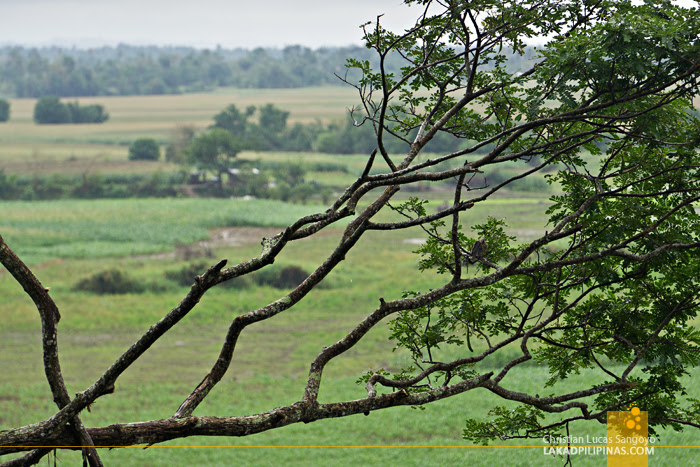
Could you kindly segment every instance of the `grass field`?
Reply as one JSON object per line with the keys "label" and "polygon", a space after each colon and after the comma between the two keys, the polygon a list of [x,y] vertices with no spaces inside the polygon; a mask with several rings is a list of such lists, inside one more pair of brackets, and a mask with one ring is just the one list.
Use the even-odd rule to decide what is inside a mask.
{"label": "grass field", "polygon": [[[28,264],[62,258],[100,259],[98,258],[149,254],[172,250],[176,245],[191,243],[207,239],[212,228],[233,226],[258,226],[262,227],[283,226],[306,214],[320,210],[318,206],[293,205],[271,200],[255,200],[201,199],[197,198],[181,199],[158,199],[98,200],[71,200],[36,202],[3,202],[3,216],[0,223],[5,240],[20,245],[18,251]],[[268,216],[260,216],[260,212],[268,212]]]}
{"label": "grass field", "polygon": [[[59,338],[64,375],[71,393],[83,390],[144,332],[182,299],[187,289],[166,278],[164,273],[201,261],[211,265],[225,257],[230,264],[260,255],[260,237],[273,234],[296,217],[325,208],[269,201],[192,198],[181,199],[72,200],[0,203],[0,234],[33,269],[62,310]],[[499,446],[477,447],[461,439],[466,417],[487,418],[486,408],[498,402],[491,394],[480,390],[424,407],[393,409],[340,419],[291,426],[245,438],[191,438],[145,449],[138,447],[100,452],[107,465],[134,466],[211,465],[358,465],[362,464],[439,465],[564,465],[561,457],[544,456],[542,440],[502,442]],[[300,399],[310,361],[322,348],[338,340],[379,304],[379,298],[396,299],[405,289],[426,290],[437,285],[437,277],[417,271],[417,256],[412,252],[422,237],[420,231],[370,232],[329,277],[326,286],[315,290],[293,310],[260,325],[247,328],[240,341],[232,368],[195,415],[240,415],[270,409]],[[291,121],[340,118],[355,96],[344,87],[304,90],[224,90],[210,94],[81,99],[81,103],[103,103],[113,117],[102,126],[37,127],[31,123],[32,101],[13,101],[13,121],[0,127],[0,168],[12,173],[146,172],[170,169],[164,163],[138,164],[126,161],[126,148],[115,144],[143,135],[165,138],[178,122],[206,126],[213,115],[231,102],[240,107],[270,102],[291,112]],[[120,378],[115,394],[101,398],[83,418],[87,427],[170,416],[213,364],[231,318],[280,297],[286,291],[265,287],[213,289],[187,317]],[[0,272],[0,430],[41,420],[56,411],[41,367],[40,320],[30,300],[6,270]],[[369,368],[396,368],[406,362],[406,356],[392,350],[388,327],[380,325],[349,353],[333,362],[325,371],[320,400],[326,402],[364,397],[366,391],[354,381]],[[476,205],[464,219],[465,229],[491,215],[508,218],[510,233],[527,242],[543,230],[548,195],[511,193],[484,206]],[[310,271],[336,246],[343,231],[338,226],[312,239],[292,243],[274,266],[296,265]],[[144,293],[100,295],[73,290],[79,280],[112,268],[124,271],[149,286]],[[250,152],[239,157],[265,161],[343,162],[348,173],[313,173],[313,177],[344,184],[363,169],[364,157]],[[539,392],[548,376],[546,369],[532,365],[512,371],[507,382],[510,389]],[[668,447],[657,449],[649,464],[657,466],[695,465],[698,449]],[[680,433],[662,431],[659,446],[700,446],[698,429]],[[571,426],[576,435],[605,436],[604,425]],[[592,376],[586,372],[561,382],[564,391],[584,381],[589,384]],[[58,465],[80,465],[78,454],[58,452]],[[193,248],[196,258],[187,259],[179,253],[183,244],[198,246],[209,238],[207,249]],[[604,465],[605,457],[575,457],[574,465]],[[445,201],[445,191],[423,193],[430,200],[429,210]],[[698,377],[688,379],[689,397],[700,398]]]}
{"label": "grass field", "polygon": [[0,168],[8,173],[27,174],[101,172],[115,172],[124,173],[163,170],[172,170],[176,168],[163,162],[156,164],[126,162],[128,155],[128,144],[138,137],[151,137],[163,142],[168,141],[177,125],[191,125],[201,130],[212,124],[214,116],[230,104],[235,104],[241,111],[250,105],[260,106],[269,103],[290,112],[289,123],[308,123],[318,120],[325,123],[343,119],[357,99],[353,88],[335,86],[297,89],[276,89],[260,90],[223,88],[211,93],[152,96],[119,96],[80,98],[78,102],[85,105],[102,104],[110,115],[108,122],[100,124],[62,125],[36,125],[32,118],[36,99],[11,99],[11,120],[0,125]]}
{"label": "grass field", "polygon": [[[270,103],[290,112],[289,123],[307,123],[319,120],[325,122],[342,118],[353,104],[357,104],[356,91],[349,87],[335,86],[294,89],[251,89],[219,88],[217,92],[150,96],[106,96],[75,99],[82,105],[102,104],[111,117],[104,124],[66,125],[35,125],[32,118],[36,99],[10,99],[11,109],[11,118],[9,122],[0,125],[0,141],[22,141],[30,143],[41,141],[60,141],[103,140],[107,142],[130,141],[138,134],[148,134],[154,137],[166,137],[168,131],[178,124],[189,124],[202,127],[213,123],[213,116],[230,104],[235,104],[241,111],[250,105],[259,106]],[[72,101],[70,97],[63,101]]]}
{"label": "grass field", "polygon": [[[35,271],[61,308],[63,315],[60,337],[63,369],[70,392],[84,389],[145,330],[180,300],[186,289],[163,280],[163,271],[178,269],[188,262],[175,256],[134,256],[143,237],[150,236],[160,251],[171,249],[174,241],[205,235],[208,229],[224,226],[251,225],[237,228],[244,242],[216,247],[211,263],[222,257],[237,262],[260,254],[259,243],[252,238],[263,231],[234,200],[178,200],[72,201],[36,203],[4,203],[0,231],[22,255],[35,260]],[[146,450],[132,448],[103,452],[108,465],[228,465],[231,455],[246,466],[283,462],[293,465],[355,465],[361,462],[400,462],[406,465],[442,465],[449,463],[516,465],[562,465],[562,459],[543,456],[542,447],[514,448],[520,444],[544,446],[543,442],[504,442],[501,447],[474,447],[460,438],[466,417],[485,417],[484,407],[497,401],[483,390],[419,409],[404,408],[286,428],[241,439],[200,438],[179,440]],[[250,328],[243,334],[232,369],[197,413],[237,415],[266,410],[300,398],[309,362],[323,346],[336,341],[376,305],[379,295],[391,300],[408,288],[424,290],[435,285],[435,278],[417,271],[413,232],[372,233],[329,278],[329,287],[316,290],[293,312],[281,315],[263,326]],[[213,290],[187,318],[120,378],[115,394],[99,400],[84,420],[88,426],[169,416],[214,361],[231,317],[274,300],[282,291],[265,287],[240,290]],[[53,408],[40,366],[39,324],[35,309],[14,280],[6,272],[0,273],[1,318],[0,345],[0,428],[33,422],[50,415]],[[370,367],[396,368],[406,357],[392,352],[387,327],[379,326],[357,348],[331,365],[325,373],[322,402],[363,397],[364,391],[354,380]],[[157,292],[107,296],[72,291],[72,287],[82,278],[108,268],[122,268],[141,280],[161,284]],[[277,262],[311,268],[333,248],[341,232],[335,228],[316,240],[294,244]],[[514,229],[531,236],[544,206],[536,199],[504,199],[498,204],[501,214],[514,219]],[[514,372],[509,383],[513,389],[539,389],[547,377],[545,369],[531,366]],[[105,248],[87,252],[36,245],[38,238],[52,239],[59,231],[66,246],[103,240]],[[675,465],[678,460],[692,461],[692,450],[659,448],[652,465]],[[256,205],[273,219],[271,232],[295,215],[286,204]],[[661,445],[698,445],[698,434],[690,431],[664,434]],[[573,427],[577,434],[603,435],[604,427]],[[58,453],[59,465],[72,465],[79,460],[74,454]],[[602,458],[585,458],[574,465],[600,465]],[[564,383],[566,389],[589,377],[585,374]],[[696,380],[690,384],[690,396],[700,396]],[[382,273],[388,263],[401,274]],[[486,214],[473,209],[474,221]]]}

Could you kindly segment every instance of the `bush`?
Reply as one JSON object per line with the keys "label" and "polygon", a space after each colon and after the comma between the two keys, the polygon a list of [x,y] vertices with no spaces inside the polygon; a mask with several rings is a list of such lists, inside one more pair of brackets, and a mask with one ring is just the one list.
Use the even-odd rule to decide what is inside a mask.
{"label": "bush", "polygon": [[95,174],[83,173],[80,181],[71,191],[70,196],[75,198],[88,199],[100,198],[104,197],[104,192],[105,186],[104,177],[100,174]]}
{"label": "bush", "polygon": [[[178,270],[165,272],[165,277],[183,287],[190,287],[195,282],[195,276],[204,274],[211,265],[212,264],[205,261],[201,261],[188,264]],[[250,276],[243,276],[228,281],[221,284],[220,286],[229,288],[240,289],[246,288],[252,285],[252,280]]]}
{"label": "bush", "polygon": [[63,104],[57,96],[46,96],[39,99],[35,105],[33,119],[38,124],[62,124],[71,123],[72,120],[71,113],[67,105]]}
{"label": "bush", "polygon": [[308,277],[308,273],[301,268],[302,267],[292,265],[279,268],[272,267],[260,270],[253,275],[255,282],[259,285],[263,285],[281,289],[295,288],[300,284]]}
{"label": "bush", "polygon": [[44,96],[37,101],[34,110],[34,121],[38,124],[101,123],[107,120],[109,116],[105,111],[103,106],[95,104],[81,107],[77,102],[65,104],[60,101],[59,97],[53,96]]}
{"label": "bush", "polygon": [[4,169],[0,169],[0,199],[8,200],[13,199],[17,199],[20,195],[22,190],[20,186],[18,185],[16,176],[10,175],[5,174]]}
{"label": "bush", "polygon": [[89,292],[97,294],[116,294],[141,293],[145,291],[146,287],[140,282],[132,278],[126,273],[117,269],[109,269],[111,270],[102,271],[80,281],[74,286],[74,290],[79,291]]}
{"label": "bush", "polygon": [[290,191],[289,196],[289,200],[293,202],[300,202],[304,204],[313,196],[319,193],[319,185],[314,183],[304,183],[294,186]]}
{"label": "bush", "polygon": [[0,99],[0,122],[5,122],[9,120],[10,112],[10,104],[7,100],[3,99]]}
{"label": "bush", "polygon": [[[262,269],[248,276],[239,277],[221,284],[221,286],[238,289],[242,289],[250,287],[254,285],[263,286],[267,286],[280,289],[296,288],[309,274],[300,267],[292,265],[290,266],[278,267],[274,266]],[[196,261],[188,264],[178,270],[170,271],[166,271],[165,277],[181,286],[190,287],[195,281],[195,276],[204,274],[211,264],[205,261]]]}
{"label": "bush", "polygon": [[67,104],[69,110],[71,115],[71,122],[76,124],[85,123],[101,123],[107,120],[109,116],[105,111],[102,105],[95,104],[81,107],[77,102]]}
{"label": "bush", "polygon": [[129,147],[129,160],[158,160],[160,156],[160,147],[154,138],[139,138],[131,143]]}

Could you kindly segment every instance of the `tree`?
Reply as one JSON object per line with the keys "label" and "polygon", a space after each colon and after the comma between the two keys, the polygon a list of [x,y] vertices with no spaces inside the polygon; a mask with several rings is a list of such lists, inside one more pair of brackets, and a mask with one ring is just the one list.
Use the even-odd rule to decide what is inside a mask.
{"label": "tree", "polygon": [[217,175],[218,184],[220,188],[223,186],[222,175],[228,171],[231,167],[232,160],[241,149],[241,144],[227,131],[221,128],[215,127],[205,133],[194,138],[189,147],[189,153],[192,160],[200,169],[214,171]]}
{"label": "tree", "polygon": [[5,99],[0,99],[0,122],[5,122],[9,120],[10,114],[10,103]]}
{"label": "tree", "polygon": [[282,133],[287,127],[287,120],[289,116],[289,112],[277,108],[272,104],[269,103],[259,108],[259,125],[263,131],[268,131],[274,134]]}
{"label": "tree", "polygon": [[157,161],[160,156],[160,147],[157,141],[152,138],[139,138],[131,143],[129,147],[129,160],[152,160]]}
{"label": "tree", "polygon": [[183,164],[187,163],[187,148],[196,135],[196,128],[191,125],[178,125],[172,132],[171,141],[167,146],[165,152],[165,161]]}
{"label": "tree", "polygon": [[70,110],[67,105],[61,102],[58,96],[45,96],[40,98],[35,105],[33,119],[38,124],[60,124],[71,123],[72,119]]}
{"label": "tree", "polygon": [[[690,110],[700,77],[699,12],[663,1],[638,5],[628,1],[508,1],[440,2],[405,0],[425,5],[414,27],[403,33],[390,33],[378,21],[365,25],[367,45],[379,55],[377,70],[361,59],[348,62],[363,74],[356,85],[368,123],[374,127],[377,145],[358,178],[324,211],[301,218],[272,238],[263,239],[261,255],[228,268],[224,259],[199,276],[184,300],[156,323],[91,386],[71,398],[63,384],[56,347],[59,312],[45,288],[2,241],[0,259],[36,304],[42,318],[45,369],[59,412],[45,421],[0,432],[0,453],[30,450],[23,462],[37,461],[54,446],[84,445],[91,465],[100,465],[94,446],[146,444],[195,435],[243,436],[292,424],[376,411],[387,407],[423,405],[476,389],[522,404],[515,411],[494,407],[490,422],[468,421],[465,433],[469,439],[540,437],[568,429],[573,422],[605,422],[607,412],[636,404],[649,412],[649,426],[698,427],[700,403],[682,399],[682,379],[700,359],[700,333],[691,325],[700,304],[700,217],[695,207],[700,199],[699,121]],[[419,249],[421,270],[436,272],[442,283],[428,290],[407,291],[399,298],[377,297],[378,306],[337,342],[329,342],[310,363],[307,383],[299,401],[252,415],[208,417],[193,414],[223,376],[234,358],[238,339],[247,327],[293,309],[339,264],[367,232],[389,232],[399,229],[419,229],[427,239]],[[187,314],[211,287],[270,265],[288,245],[313,236],[340,221],[346,222],[337,246],[300,285],[279,299],[233,318],[216,363],[170,418],[84,429],[79,413],[98,398],[113,393],[115,381],[140,355]],[[376,326],[389,321],[396,346],[412,357],[412,364],[395,372],[371,372],[365,375],[367,394],[363,399],[318,403],[325,367],[356,345]],[[527,242],[506,231],[505,219],[474,220],[479,210],[497,211],[492,199],[519,180],[545,173],[559,192],[545,208],[549,219],[547,230]],[[403,187],[416,182],[433,183],[454,180],[450,203],[429,214],[423,199],[391,203]],[[513,391],[507,376],[513,369],[534,360],[548,367],[551,375],[545,395]],[[533,37],[548,37],[531,64],[514,73],[503,69],[505,45],[524,53]],[[440,131],[463,139],[464,149],[419,159]],[[562,391],[556,383],[584,369],[597,372],[599,378],[583,381],[575,392]],[[388,133],[403,139],[410,148],[401,160],[392,160],[383,143]],[[400,74],[386,73],[383,59],[394,51],[407,58]],[[488,184],[488,174],[504,165],[519,172],[498,183]],[[382,216],[376,214],[393,209],[401,217]],[[487,175],[479,185],[473,181],[476,174]]]}
{"label": "tree", "polygon": [[37,101],[34,110],[34,121],[39,124],[59,124],[102,123],[107,120],[109,116],[102,105],[96,104],[85,106],[80,106],[78,102],[70,103],[66,104],[60,101],[60,98],[55,96],[44,96]]}
{"label": "tree", "polygon": [[241,136],[245,134],[247,127],[247,119],[255,113],[255,106],[250,106],[246,109],[245,113],[241,113],[235,105],[236,104],[230,104],[220,113],[214,116],[214,127],[220,128],[226,130],[232,134]]}
{"label": "tree", "polygon": [[82,123],[102,123],[107,120],[108,120],[109,116],[102,105],[96,104],[84,106],[80,106],[78,102],[68,103],[67,106],[71,115],[71,123],[79,124]]}

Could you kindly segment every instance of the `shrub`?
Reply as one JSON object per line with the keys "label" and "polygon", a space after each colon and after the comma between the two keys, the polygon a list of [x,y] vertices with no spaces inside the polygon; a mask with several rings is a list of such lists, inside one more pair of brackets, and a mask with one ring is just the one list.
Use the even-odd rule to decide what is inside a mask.
{"label": "shrub", "polygon": [[0,122],[5,122],[9,120],[10,112],[10,104],[7,100],[3,99],[0,99]]}
{"label": "shrub", "polygon": [[0,199],[8,200],[13,199],[17,199],[20,195],[22,190],[20,186],[18,186],[17,177],[12,175],[7,175],[4,171],[4,169],[0,169]]}
{"label": "shrub", "polygon": [[34,110],[34,121],[38,124],[101,123],[107,120],[109,116],[105,111],[102,105],[95,104],[81,107],[77,102],[66,104],[61,102],[59,97],[53,96],[44,96],[37,101]]}
{"label": "shrub", "polygon": [[158,160],[160,156],[160,148],[156,140],[152,138],[139,138],[131,143],[129,147],[129,160]]}
{"label": "shrub", "polygon": [[[294,288],[306,279],[308,273],[298,266],[290,266],[278,267],[274,266],[262,269],[248,276],[239,277],[221,284],[221,286],[238,289],[248,288],[254,285],[265,286],[281,289],[285,289]],[[178,270],[170,271],[166,271],[165,277],[181,286],[191,286],[194,282],[195,276],[203,274],[212,264],[205,261],[196,261],[188,264]]]}
{"label": "shrub", "polygon": [[319,193],[319,188],[318,184],[308,183],[304,183],[295,186],[291,189],[289,195],[289,199],[293,202],[300,202],[304,204],[314,195]]}
{"label": "shrub", "polygon": [[67,105],[71,115],[71,122],[76,124],[83,123],[101,123],[107,120],[109,116],[102,105],[94,104],[81,107],[77,102],[67,104]]}
{"label": "shrub", "polygon": [[177,270],[171,271],[166,271],[164,274],[166,278],[177,283],[179,286],[189,286],[193,284],[196,276],[204,273],[208,267],[206,262],[196,262],[194,263],[190,263]]}
{"label": "shrub", "polygon": [[104,178],[101,174],[96,174],[82,173],[80,182],[72,189],[71,194],[72,197],[86,199],[91,199],[104,197],[104,191],[105,187]]}
{"label": "shrub", "polygon": [[97,294],[116,294],[141,293],[145,291],[146,287],[140,282],[132,278],[126,273],[118,269],[109,269],[95,274],[80,281],[74,286],[74,290],[79,291],[89,292]]}
{"label": "shrub", "polygon": [[61,102],[58,96],[46,96],[39,99],[35,105],[33,119],[38,124],[60,124],[71,123],[72,117],[68,106]]}
{"label": "shrub", "polygon": [[253,275],[255,282],[259,285],[264,285],[280,289],[295,288],[308,277],[308,273],[298,266],[293,265],[279,268],[273,267],[260,270]]}
{"label": "shrub", "polygon": [[[177,270],[165,272],[165,277],[181,286],[188,287],[192,285],[195,280],[195,276],[203,274],[212,264],[205,261],[199,261],[197,262],[190,263]],[[229,288],[241,289],[246,288],[252,285],[252,280],[250,276],[244,276],[230,280],[221,284],[221,286]]]}

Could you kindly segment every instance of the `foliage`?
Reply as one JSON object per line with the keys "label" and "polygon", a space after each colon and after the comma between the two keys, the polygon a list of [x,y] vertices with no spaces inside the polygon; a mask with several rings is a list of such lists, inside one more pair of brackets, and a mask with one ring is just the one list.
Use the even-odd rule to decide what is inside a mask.
{"label": "foliage", "polygon": [[165,161],[181,164],[186,164],[188,157],[187,148],[196,135],[196,130],[194,126],[188,125],[179,125],[173,130],[170,143],[166,146],[165,153]]}
{"label": "foliage", "polygon": [[[361,47],[327,48],[312,49],[293,45],[280,50],[259,48],[254,50],[233,49],[202,50],[184,47],[144,47],[120,45],[87,50],[76,49],[5,47],[0,47],[0,92],[17,97],[40,97],[45,95],[74,96],[168,94],[206,90],[221,86],[233,86],[241,88],[291,88],[340,84],[333,72],[341,69],[347,56],[361,56],[371,60],[372,54]],[[397,54],[394,58],[394,68],[398,70],[403,59]]]}
{"label": "foliage", "polygon": [[[326,125],[316,122],[305,124],[297,123],[291,127],[286,124],[290,113],[269,103],[257,108],[251,105],[242,113],[235,104],[230,104],[223,110],[214,116],[214,127],[224,129],[230,132],[242,150],[251,150],[270,151],[274,150],[291,151],[313,151],[331,154],[363,154],[371,151],[374,146],[376,137],[375,130],[369,122],[356,122],[352,116],[339,122],[332,122]],[[436,152],[444,151],[448,152],[456,151],[463,145],[460,139],[443,132],[431,141],[429,150]],[[409,148],[405,141],[395,137],[389,137],[384,144],[389,152],[400,153]],[[250,118],[258,114],[257,124]]]}
{"label": "foliage", "polygon": [[178,196],[180,188],[185,181],[183,173],[167,173],[157,172],[142,175],[138,174],[95,174],[85,173],[78,175],[67,175],[57,174],[46,176],[25,176],[7,175],[0,171],[0,200],[52,200],[72,198],[87,199],[148,197],[173,197]]}
{"label": "foliage", "polygon": [[222,111],[214,116],[214,127],[228,131],[233,137],[242,137],[247,131],[247,120],[255,111],[255,107],[248,107],[245,112],[241,113],[234,104],[230,104]]}
{"label": "foliage", "polygon": [[76,102],[65,104],[61,102],[59,97],[53,96],[44,96],[37,101],[34,110],[34,121],[38,124],[101,123],[108,119],[108,115],[105,111],[103,105],[95,104],[82,107]]}
{"label": "foliage", "polygon": [[0,198],[5,200],[10,199],[16,199],[19,192],[16,182],[16,176],[7,175],[4,170],[5,169],[0,169]]}
{"label": "foliage", "polygon": [[[46,176],[23,176],[9,175],[0,170],[0,200],[51,200],[77,198],[82,199],[105,199],[181,197],[192,193],[182,188],[190,181],[184,171],[164,173],[159,171],[143,174],[97,174],[85,173],[78,175],[55,174]],[[196,196],[221,197],[249,197],[306,203],[311,199],[327,199],[334,189],[314,180],[305,183],[306,166],[301,164],[281,163],[268,164],[262,171],[249,163],[240,163],[238,168],[229,174],[229,182],[223,185],[204,183],[189,186]],[[329,163],[311,164],[309,167],[321,171],[336,171],[348,173],[346,165]]]}
{"label": "foliage", "polygon": [[[364,73],[356,86],[365,103],[366,118],[388,134],[401,137],[418,153],[440,130],[475,142],[441,160],[474,154],[481,145],[495,143],[484,156],[466,160],[457,185],[453,209],[466,211],[498,190],[540,170],[557,171],[548,179],[562,188],[548,212],[550,232],[534,243],[520,244],[504,233],[500,219],[471,227],[476,235],[467,235],[456,213],[450,225],[444,220],[431,220],[418,199],[395,208],[398,213],[422,225],[429,238],[419,250],[419,268],[451,277],[444,294],[407,292],[403,299],[423,304],[400,311],[392,322],[392,338],[412,356],[417,391],[448,384],[457,371],[487,358],[511,339],[521,341],[522,355],[507,364],[489,388],[504,397],[525,403],[517,413],[497,408],[489,422],[469,421],[464,437],[475,440],[541,437],[563,423],[538,424],[543,412],[559,412],[561,405],[530,396],[511,394],[499,382],[511,368],[534,358],[550,369],[549,387],[585,369],[597,368],[610,379],[588,391],[599,395],[590,409],[600,415],[629,401],[643,402],[652,422],[664,426],[682,410],[676,399],[684,390],[677,380],[698,362],[698,332],[689,324],[698,312],[698,264],[689,252],[698,247],[697,149],[699,121],[689,109],[697,92],[698,63],[685,54],[697,54],[698,13],[667,4],[669,15],[657,15],[655,5],[602,1],[582,11],[572,4],[555,2],[547,12],[528,2],[507,3],[495,8],[490,2],[450,3],[443,11],[421,17],[418,29],[397,35],[378,27],[366,32],[367,45],[381,56],[395,49],[414,62],[399,74],[373,69],[367,61],[349,60],[348,65]],[[550,34],[553,38],[522,73],[508,74],[502,50],[483,43],[508,44],[517,52],[527,50],[526,37]],[[519,175],[505,175],[496,168],[505,163],[526,163]],[[461,202],[462,190],[485,189],[485,195]],[[463,357],[444,364],[455,348],[463,348]],[[379,150],[386,159],[389,148],[378,131]],[[542,247],[564,238],[567,244],[552,251]],[[628,376],[641,361],[644,378]],[[608,369],[612,362],[625,362],[625,371]],[[597,418],[587,411],[573,419]],[[447,292],[454,283],[464,284],[457,291]],[[476,111],[483,105],[486,118]]]}
{"label": "foliage", "polygon": [[152,138],[139,138],[131,143],[129,147],[129,160],[158,160],[160,157],[160,147],[157,141]]}
{"label": "foliage", "polygon": [[259,108],[259,124],[262,129],[273,134],[278,134],[285,130],[287,126],[287,119],[289,116],[289,112],[276,108],[273,104],[267,104]]}
{"label": "foliage", "polygon": [[56,96],[44,96],[37,101],[34,110],[34,121],[39,124],[61,124],[70,123],[72,118],[70,110],[67,105],[60,102],[60,98]]}
{"label": "foliage", "polygon": [[294,265],[264,269],[251,276],[258,285],[273,287],[279,289],[294,289],[306,279],[309,274],[301,267]]}
{"label": "foliage", "polygon": [[71,118],[70,123],[78,124],[83,123],[102,123],[108,120],[109,116],[102,105],[95,104],[84,106],[80,106],[78,102],[74,102],[66,104],[70,112]]}
{"label": "foliage", "polygon": [[[202,261],[188,263],[188,264],[177,270],[165,271],[165,277],[169,280],[174,281],[178,286],[189,287],[195,282],[195,277],[205,272],[209,266],[208,262]],[[244,289],[254,285],[253,278],[246,276],[227,282],[225,285],[226,288],[239,289]]]}
{"label": "foliage", "polygon": [[216,173],[218,181],[219,187],[223,185],[222,175],[232,168],[232,160],[242,148],[241,142],[235,139],[231,133],[221,128],[216,127],[203,134],[196,137],[192,140],[188,149],[191,159],[197,167],[203,170],[210,170]]}
{"label": "foliage", "polygon": [[1,99],[0,97],[0,122],[5,122],[9,120],[10,116],[10,102],[5,99]]}
{"label": "foliage", "polygon": [[115,294],[142,293],[145,289],[144,284],[137,280],[130,277],[129,274],[118,269],[109,269],[80,280],[75,286],[73,290],[80,291],[89,292],[97,294]]}
{"label": "foliage", "polygon": [[[224,288],[243,289],[255,286],[265,286],[280,289],[292,289],[296,287],[308,277],[308,273],[303,268],[293,265],[286,266],[277,266],[261,270],[256,273],[249,276],[244,276],[222,284]],[[210,264],[204,261],[199,261],[190,263],[177,270],[171,271],[166,271],[165,276],[166,278],[175,282],[179,285],[189,287],[196,281],[195,277],[205,272]]]}

